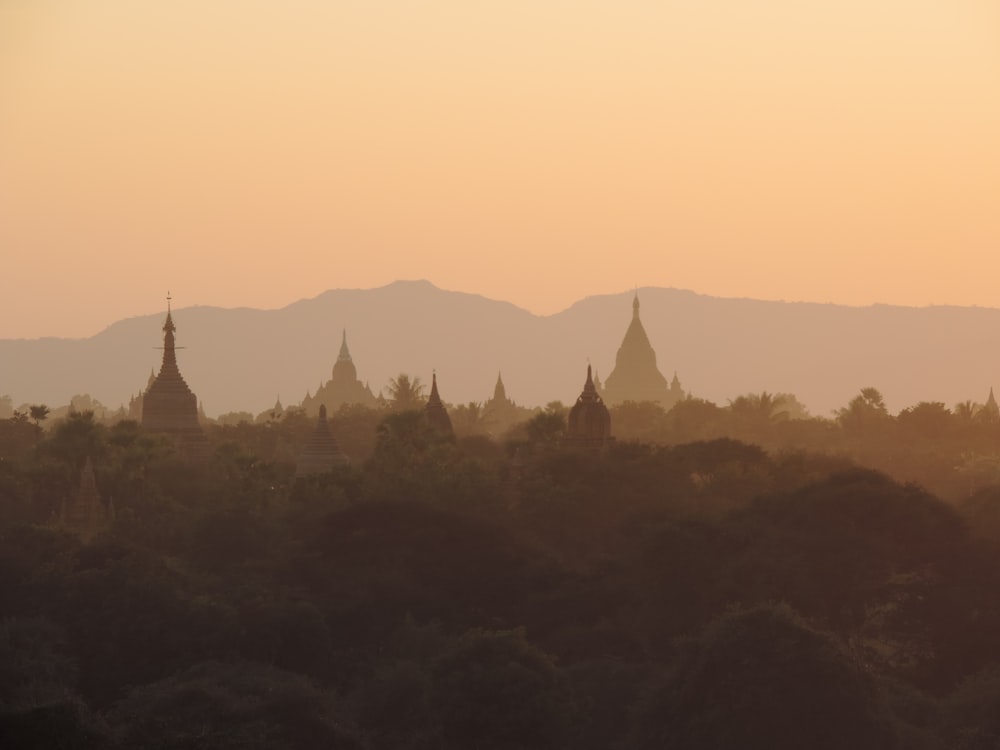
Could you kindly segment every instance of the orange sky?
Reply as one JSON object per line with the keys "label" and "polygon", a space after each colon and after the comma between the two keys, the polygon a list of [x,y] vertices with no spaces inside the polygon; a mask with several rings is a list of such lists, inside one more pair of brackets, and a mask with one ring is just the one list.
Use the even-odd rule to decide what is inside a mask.
{"label": "orange sky", "polygon": [[682,287],[713,295],[861,303],[1000,305],[1000,4],[993,0],[634,0],[608,1],[331,0],[4,0],[0,5],[0,262],[0,337],[86,336],[128,315],[159,311],[168,287],[179,305],[278,307],[329,288],[378,286],[399,278],[428,278],[439,286],[508,300],[539,313],[556,312],[582,296],[645,285]]}

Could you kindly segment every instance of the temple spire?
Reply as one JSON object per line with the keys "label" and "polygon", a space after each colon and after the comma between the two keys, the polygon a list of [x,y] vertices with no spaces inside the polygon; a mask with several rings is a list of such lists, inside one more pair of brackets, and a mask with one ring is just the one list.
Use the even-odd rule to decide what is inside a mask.
{"label": "temple spire", "polygon": [[633,319],[638,320],[639,316],[640,303],[638,298],[637,289],[634,294],[634,297],[632,305],[633,307]]}
{"label": "temple spire", "polygon": [[346,327],[342,333],[342,342],[338,357],[338,361],[343,361],[350,362],[352,359],[348,347],[346,339]]}
{"label": "temple spire", "polygon": [[432,385],[430,395],[425,406],[425,411],[429,423],[441,433],[450,435],[453,434],[453,430],[450,418],[440,397],[438,391],[436,379],[436,372],[432,372]]}
{"label": "temple spire", "polygon": [[506,401],[506,396],[505,387],[502,380],[501,374],[498,370],[498,376],[493,397],[496,402]]}
{"label": "temple spire", "polygon": [[164,334],[163,357],[161,367],[161,374],[168,369],[177,369],[174,335],[176,328],[172,318],[171,304],[172,298],[168,290],[167,299],[167,315],[163,327]]}
{"label": "temple spire", "polygon": [[583,391],[580,398],[588,401],[600,399],[595,386],[592,374],[592,367],[588,362],[587,377]]}

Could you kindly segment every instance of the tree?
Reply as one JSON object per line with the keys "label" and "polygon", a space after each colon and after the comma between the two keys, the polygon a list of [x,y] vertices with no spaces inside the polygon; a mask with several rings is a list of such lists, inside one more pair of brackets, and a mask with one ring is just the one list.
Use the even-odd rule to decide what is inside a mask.
{"label": "tree", "polygon": [[419,377],[415,376],[412,377],[405,373],[400,373],[396,378],[390,378],[388,386],[391,408],[395,411],[402,411],[420,408],[426,400],[423,394],[424,387]]}
{"label": "tree", "polygon": [[58,422],[47,441],[46,448],[53,457],[64,462],[74,473],[79,471],[88,457],[95,459],[104,455],[107,441],[107,428],[95,420],[93,411],[71,412],[65,419]]}
{"label": "tree", "polygon": [[566,428],[566,414],[562,411],[547,409],[538,413],[529,420],[526,425],[526,430],[529,441],[535,443],[554,443],[562,436]]}
{"label": "tree", "polygon": [[468,404],[460,405],[451,410],[451,418],[456,434],[463,435],[483,434],[487,431],[488,417],[481,403],[477,402],[469,402]]}
{"label": "tree", "polygon": [[739,396],[734,400],[729,400],[729,409],[735,422],[735,426],[738,430],[750,432],[755,435],[765,432],[774,424],[788,419],[788,413],[781,397],[763,391],[759,394],[748,394]]}
{"label": "tree", "polygon": [[836,411],[836,418],[846,432],[856,435],[867,435],[877,432],[892,420],[889,416],[881,393],[875,387],[865,387],[849,402],[847,406]]}
{"label": "tree", "polygon": [[900,412],[897,418],[898,423],[903,430],[908,433],[914,433],[928,439],[939,438],[950,432],[953,420],[952,412],[941,402],[924,402],[919,403]]}
{"label": "tree", "polygon": [[40,426],[40,422],[45,420],[48,417],[50,410],[46,405],[42,404],[38,405],[31,405],[29,408],[30,417],[35,421],[36,426]]}
{"label": "tree", "polygon": [[505,750],[560,747],[571,717],[571,702],[561,674],[546,654],[526,640],[523,630],[505,631],[486,631],[476,629],[463,635],[456,647],[439,661],[434,671],[433,702],[445,748],[482,748],[486,750]]}
{"label": "tree", "polygon": [[814,629],[787,605],[764,604],[747,610],[733,610],[716,619],[700,635],[683,646],[678,666],[653,693],[639,712],[630,747],[694,750],[713,748],[812,748],[816,750],[850,748],[878,750],[893,746],[891,718],[873,679],[831,634]]}

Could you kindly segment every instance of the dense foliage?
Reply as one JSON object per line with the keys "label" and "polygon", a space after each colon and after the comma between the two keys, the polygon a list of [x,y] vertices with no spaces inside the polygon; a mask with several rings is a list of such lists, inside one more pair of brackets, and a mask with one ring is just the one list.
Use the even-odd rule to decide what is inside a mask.
{"label": "dense foliage", "polygon": [[[134,422],[103,425],[87,413],[72,414],[46,431],[23,416],[0,421],[0,746],[24,748],[594,748],[986,748],[1000,744],[1000,494],[985,468],[971,483],[954,456],[988,455],[996,426],[928,406],[891,418],[870,392],[834,420],[782,419],[768,398],[725,408],[689,400],[667,414],[638,403],[615,410],[617,442],[601,453],[562,450],[558,442],[564,414],[556,403],[501,438],[476,433],[449,439],[430,431],[419,413],[343,409],[331,422],[353,466],[324,476],[294,481],[294,460],[313,427],[300,413],[267,423],[212,426],[213,458],[205,465],[184,464],[166,439],[144,434]],[[74,495],[89,457],[103,501],[116,515],[97,536],[85,538],[59,522],[60,510]],[[948,500],[901,478],[926,471]]]}

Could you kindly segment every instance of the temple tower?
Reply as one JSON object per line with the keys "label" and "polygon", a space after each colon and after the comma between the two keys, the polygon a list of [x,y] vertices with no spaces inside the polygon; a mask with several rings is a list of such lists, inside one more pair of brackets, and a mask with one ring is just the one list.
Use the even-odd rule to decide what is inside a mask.
{"label": "temple tower", "polygon": [[338,467],[346,466],[349,462],[348,457],[344,454],[329,428],[326,406],[321,404],[319,408],[319,414],[316,429],[297,460],[295,474],[296,478],[326,473]]}
{"label": "temple tower", "polygon": [[325,405],[331,414],[344,404],[360,404],[371,407],[376,406],[376,400],[369,387],[358,379],[357,371],[348,347],[345,328],[342,333],[342,340],[337,358],[332,369],[330,381],[320,385],[314,397],[307,395],[301,404],[308,414],[318,414],[320,405]]}
{"label": "temple tower", "polygon": [[189,459],[203,460],[208,457],[208,443],[200,424],[197,398],[185,382],[178,369],[175,348],[175,328],[170,307],[171,297],[167,296],[168,310],[163,328],[164,334],[163,359],[160,370],[143,395],[141,407],[143,427],[148,431],[167,435],[173,438],[179,450]]}
{"label": "temple tower", "polygon": [[995,422],[1000,421],[1000,409],[994,395],[993,389],[991,386],[988,397],[979,414],[980,421],[991,422]]}
{"label": "temple tower", "polygon": [[568,447],[589,448],[603,448],[611,439],[611,423],[609,411],[597,391],[593,380],[591,368],[588,364],[586,381],[582,392],[569,412],[566,437],[562,443]]}
{"label": "temple tower", "polygon": [[640,319],[640,304],[636,293],[633,302],[633,317],[617,353],[615,367],[604,383],[603,394],[609,404],[614,405],[627,401],[653,401],[668,409],[684,396],[678,381],[671,387],[657,367],[656,356]]}
{"label": "temple tower", "polygon": [[67,502],[63,503],[61,511],[61,522],[68,529],[79,535],[84,541],[88,541],[107,528],[110,520],[110,508],[105,508],[97,488],[95,475],[89,455],[81,472],[79,487],[75,496]]}
{"label": "temple tower", "polygon": [[436,373],[433,372],[431,392],[425,407],[425,412],[428,422],[436,429],[440,432],[449,435],[453,434],[453,430],[450,418],[439,395],[436,380]]}

